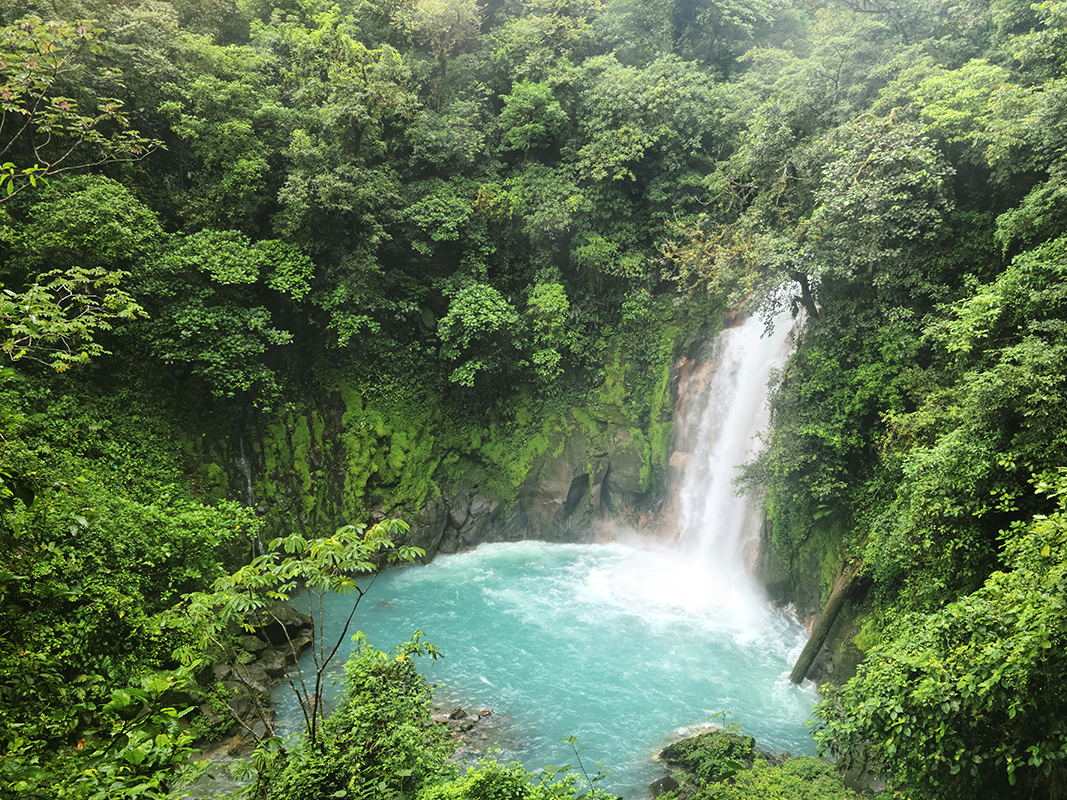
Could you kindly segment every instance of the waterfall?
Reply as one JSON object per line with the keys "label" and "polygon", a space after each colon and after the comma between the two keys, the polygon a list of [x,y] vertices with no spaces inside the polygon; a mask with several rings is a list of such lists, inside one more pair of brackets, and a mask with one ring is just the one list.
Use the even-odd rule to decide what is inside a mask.
{"label": "waterfall", "polygon": [[243,437],[239,441],[239,453],[235,460],[235,465],[245,481],[245,505],[251,507],[255,505],[253,486],[251,463],[245,452]]}
{"label": "waterfall", "polygon": [[787,315],[777,319],[770,334],[761,318],[756,316],[723,331],[712,346],[712,356],[682,378],[676,412],[676,441],[672,464],[682,469],[682,480],[676,496],[677,553],[666,587],[687,606],[714,609],[727,607],[746,615],[765,604],[752,576],[758,544],[760,512],[751,498],[738,495],[735,481],[740,466],[751,459],[760,446],[758,435],[768,424],[767,389],[772,370],[781,367],[789,351],[792,325]]}
{"label": "waterfall", "polygon": [[[252,467],[251,462],[245,452],[243,438],[239,438],[239,453],[235,460],[235,465],[244,479],[245,485],[245,505],[252,509],[255,505],[255,498],[253,486]],[[252,556],[256,557],[265,554],[265,547],[257,531],[252,544]]]}
{"label": "waterfall", "polygon": [[[758,517],[748,500],[735,496],[734,477],[758,445],[756,432],[767,423],[766,389],[772,368],[784,362],[791,326],[787,321],[766,338],[756,318],[720,334],[708,359],[682,379],[676,413],[678,435],[672,464],[681,470],[675,526],[679,533],[672,546],[633,531],[605,544],[565,544],[531,541],[485,544],[470,552],[439,556],[428,565],[384,572],[375,580],[373,604],[360,605],[358,626],[379,648],[404,639],[418,628],[448,656],[429,666],[431,681],[448,688],[448,704],[491,709],[505,725],[500,760],[521,760],[530,770],[564,762],[573,754],[561,743],[571,734],[611,767],[610,790],[615,797],[646,798],[649,783],[664,773],[652,756],[671,738],[701,730],[723,709],[767,750],[814,754],[814,744],[805,725],[816,694],[789,682],[788,673],[808,636],[798,621],[767,603],[744,563],[758,532]],[[326,642],[338,636],[351,608],[351,597],[331,596],[325,599]],[[283,693],[276,722],[282,730],[300,727],[304,720],[289,693]],[[342,657],[353,647],[344,636]]]}
{"label": "waterfall", "polygon": [[747,572],[753,565],[746,560],[746,546],[758,537],[758,512],[749,498],[738,495],[734,483],[740,465],[749,460],[759,445],[758,435],[768,423],[767,386],[773,369],[781,366],[786,356],[791,325],[779,319],[770,335],[764,335],[765,324],[757,317],[751,317],[742,325],[724,330],[717,343],[715,356],[706,366],[710,369],[697,371],[681,390],[690,395],[682,430],[696,436],[691,457],[687,460],[680,498],[681,545],[714,571]]}

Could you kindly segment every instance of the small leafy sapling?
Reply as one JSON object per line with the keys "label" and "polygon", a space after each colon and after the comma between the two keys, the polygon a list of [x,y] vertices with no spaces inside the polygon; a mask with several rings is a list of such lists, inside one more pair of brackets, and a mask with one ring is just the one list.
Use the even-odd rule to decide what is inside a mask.
{"label": "small leafy sapling", "polygon": [[[288,602],[300,589],[306,590],[314,629],[313,674],[307,675],[299,663],[286,677],[298,700],[306,723],[308,739],[313,748],[317,744],[319,728],[325,717],[324,703],[320,703],[328,669],[349,631],[358,605],[373,583],[380,569],[391,564],[411,562],[424,555],[423,549],[396,544],[396,539],[409,529],[404,521],[392,519],[371,526],[345,525],[332,536],[309,541],[298,533],[270,541],[266,552],[232,574],[214,582],[213,592],[186,595],[174,616],[176,623],[198,635],[198,646],[182,648],[177,654],[184,663],[202,662],[204,654],[216,650],[232,656],[233,650],[226,643],[226,628],[235,623],[251,634],[256,630],[255,619],[269,619],[283,630],[291,653],[297,652],[287,628],[272,610],[279,602]],[[327,594],[353,595],[352,606],[337,638],[326,641],[323,634],[324,611],[323,599]]]}

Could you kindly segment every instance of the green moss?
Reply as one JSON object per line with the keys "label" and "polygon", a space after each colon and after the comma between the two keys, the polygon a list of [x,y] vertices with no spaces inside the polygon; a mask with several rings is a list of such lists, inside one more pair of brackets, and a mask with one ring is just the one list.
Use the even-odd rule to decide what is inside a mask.
{"label": "green moss", "polygon": [[751,766],[755,758],[755,740],[751,737],[720,730],[712,730],[680,741],[666,747],[661,754],[661,759],[686,771],[701,785],[724,780],[731,777],[747,766]]}
{"label": "green moss", "polygon": [[629,429],[632,439],[631,446],[639,451],[642,464],[639,474],[639,479],[640,487],[642,492],[648,491],[651,487],[651,479],[652,475],[651,462],[649,457],[650,451],[649,445],[644,433],[640,428],[633,427]]}
{"label": "green moss", "polygon": [[314,507],[314,496],[312,492],[312,475],[308,461],[312,446],[310,429],[307,416],[299,415],[295,420],[291,430],[291,442],[293,450],[293,467],[300,482],[300,495],[304,512],[309,514]]}
{"label": "green moss", "polygon": [[650,402],[650,419],[648,427],[649,462],[653,472],[652,480],[660,479],[666,472],[674,427],[672,409],[671,372],[671,361],[667,360],[660,367],[658,377],[651,393]]}
{"label": "green moss", "polygon": [[623,362],[621,350],[613,347],[608,354],[605,366],[605,379],[595,399],[594,403],[597,416],[601,419],[609,421],[622,421],[628,419],[627,402],[629,395],[626,385],[626,372]]}
{"label": "green moss", "polygon": [[[442,485],[465,486],[510,505],[540,459],[563,457],[568,442],[581,441],[586,453],[574,452],[591,475],[602,467],[599,454],[609,452],[616,446],[608,437],[621,428],[630,431],[631,456],[640,462],[639,484],[644,492],[653,489],[666,473],[666,461],[672,433],[670,366],[684,328],[675,322],[662,328],[650,327],[640,347],[611,340],[605,350],[604,383],[583,396],[544,398],[521,388],[506,402],[488,409],[477,418],[458,408],[451,411],[433,391],[397,377],[344,376],[344,369],[333,370],[331,381],[320,387],[319,397],[339,397],[343,407],[339,416],[310,403],[270,420],[259,446],[264,472],[257,495],[270,499],[279,525],[297,510],[306,516],[309,526],[366,519],[372,505],[411,514],[429,499],[440,496]],[[677,309],[661,304],[656,326],[670,322]]]}
{"label": "green moss", "polygon": [[584,408],[579,405],[571,409],[570,415],[577,425],[578,432],[582,433],[590,440],[595,440],[603,435],[605,427],[602,423],[598,421]]}
{"label": "green moss", "polygon": [[201,501],[206,505],[213,506],[226,499],[229,486],[229,478],[227,472],[217,463],[212,462],[205,464],[201,464],[197,471],[197,480]]}

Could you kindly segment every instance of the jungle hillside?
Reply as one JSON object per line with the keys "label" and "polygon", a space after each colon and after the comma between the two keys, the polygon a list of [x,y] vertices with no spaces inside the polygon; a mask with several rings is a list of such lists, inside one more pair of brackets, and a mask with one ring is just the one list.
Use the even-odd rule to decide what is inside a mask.
{"label": "jungle hillside", "polygon": [[[800,321],[792,355],[771,382],[771,426],[738,483],[764,506],[763,573],[773,597],[814,617],[845,574],[852,580],[812,726],[821,751],[843,768],[865,764],[900,798],[1063,798],[1067,792],[1067,4],[1054,0],[219,0],[1,0],[0,30],[0,797],[172,798],[195,759],[194,745],[239,725],[212,675],[297,587],[363,596],[363,575],[495,539],[543,536],[590,542],[597,519],[637,526],[654,515],[669,479],[676,363],[737,315],[790,313]],[[288,748],[264,726],[244,772],[246,796],[287,799],[330,797],[562,800],[602,792],[583,768],[533,778],[518,766],[487,761],[465,774],[448,761],[449,738],[430,721],[430,689],[413,664],[439,654],[418,636],[388,653],[365,646],[347,665],[344,704],[328,718],[305,686],[306,736]],[[781,767],[721,754],[723,780],[704,784],[698,797],[846,797],[834,769],[812,758]]]}

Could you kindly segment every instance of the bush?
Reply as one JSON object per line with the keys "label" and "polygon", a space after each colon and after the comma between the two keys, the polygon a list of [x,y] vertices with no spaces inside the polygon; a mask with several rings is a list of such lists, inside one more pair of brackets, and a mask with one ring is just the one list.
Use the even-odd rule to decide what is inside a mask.
{"label": "bush", "polygon": [[614,800],[613,796],[601,790],[588,787],[603,776],[599,773],[595,779],[585,780],[568,767],[552,772],[547,771],[537,775],[528,772],[518,763],[501,764],[487,759],[474,766],[462,777],[449,782],[430,786],[419,795],[419,800],[569,800],[580,797],[584,800]]}
{"label": "bush", "polygon": [[425,786],[454,776],[454,769],[446,762],[452,746],[445,726],[433,723],[430,713],[431,688],[417,671],[410,655],[422,646],[414,641],[395,648],[393,657],[371,647],[362,640],[345,667],[345,689],[341,706],[328,718],[316,745],[305,739],[294,751],[272,787],[271,795],[292,800],[318,800],[322,798],[412,798]]}

